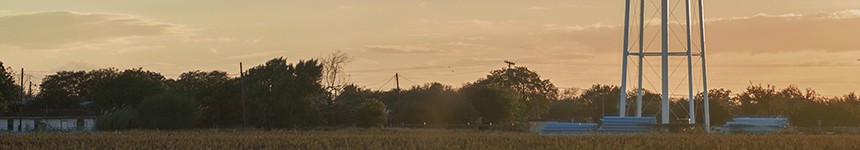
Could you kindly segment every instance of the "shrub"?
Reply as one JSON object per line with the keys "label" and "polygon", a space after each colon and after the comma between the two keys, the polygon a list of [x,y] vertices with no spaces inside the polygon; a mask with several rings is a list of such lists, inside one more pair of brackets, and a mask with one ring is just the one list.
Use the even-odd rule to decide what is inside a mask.
{"label": "shrub", "polygon": [[358,126],[366,128],[373,127],[382,127],[386,123],[387,119],[387,115],[386,108],[385,104],[380,101],[376,100],[367,100],[359,105],[356,111],[355,117],[355,121]]}
{"label": "shrub", "polygon": [[97,121],[97,125],[98,129],[103,130],[123,130],[138,128],[140,123],[139,119],[139,115],[135,108],[129,107],[124,107],[126,108],[117,109],[111,112],[105,114],[99,117]]}
{"label": "shrub", "polygon": [[145,99],[137,108],[140,119],[143,123],[141,127],[145,129],[183,129],[192,127],[194,124],[201,116],[199,105],[193,101],[191,97],[187,95],[173,92],[169,92]]}

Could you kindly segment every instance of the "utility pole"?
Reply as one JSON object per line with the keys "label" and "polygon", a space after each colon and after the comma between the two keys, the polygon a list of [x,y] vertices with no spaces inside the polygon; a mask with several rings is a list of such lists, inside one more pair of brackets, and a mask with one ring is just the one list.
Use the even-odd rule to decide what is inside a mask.
{"label": "utility pole", "polygon": [[396,104],[398,104],[398,119],[400,119],[402,125],[404,119],[403,119],[405,115],[404,116],[403,110],[404,106],[403,105],[404,101],[402,100],[401,87],[400,89],[399,78],[399,73],[396,73],[395,76],[396,83],[396,87],[397,101],[400,102]]}
{"label": "utility pole", "polygon": [[21,99],[20,103],[23,103],[25,94],[25,91],[22,89],[25,87],[24,82],[24,68],[21,68],[21,72],[20,81],[19,79],[21,86],[22,90],[20,94],[21,95]]}
{"label": "utility pole", "polygon": [[512,75],[511,76],[512,67],[517,64],[513,63],[515,62],[509,61],[504,61],[508,66],[508,67],[505,71],[509,79],[510,79]]}
{"label": "utility pole", "polygon": [[22,108],[21,105],[23,102],[24,92],[23,88],[24,86],[23,79],[24,73],[24,69],[22,66],[21,71],[21,75],[20,80],[22,89],[21,94],[21,101],[18,102],[16,106],[18,110],[18,114],[19,118],[18,123],[18,130],[19,132],[22,131],[23,128],[22,127],[23,117],[21,116],[22,112]]}
{"label": "utility pole", "polygon": [[511,61],[503,61],[508,65],[508,69],[512,69],[512,66],[517,65],[513,62]]}
{"label": "utility pole", "polygon": [[247,118],[246,101],[245,96],[244,75],[244,71],[242,62],[240,62],[240,89],[241,93],[240,95],[242,111],[242,125],[246,127],[247,127]]}
{"label": "utility pole", "polygon": [[401,91],[399,79],[399,73],[396,73],[395,76],[396,84],[396,88],[399,94],[399,91]]}
{"label": "utility pole", "polygon": [[32,81],[29,81],[29,85],[28,94],[27,95],[32,98],[33,97],[32,88],[33,84]]}

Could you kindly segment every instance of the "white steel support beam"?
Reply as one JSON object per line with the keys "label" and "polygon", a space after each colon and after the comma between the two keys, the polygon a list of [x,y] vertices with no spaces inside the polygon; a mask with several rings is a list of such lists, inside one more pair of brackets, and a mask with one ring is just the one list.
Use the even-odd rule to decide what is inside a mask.
{"label": "white steel support beam", "polygon": [[[642,53],[628,53],[628,55],[641,56],[661,56],[664,54],[661,52],[644,52]],[[668,55],[671,56],[682,56],[686,57],[688,54],[688,52],[669,52]],[[699,56],[701,54],[695,53],[693,53],[689,55],[695,56]]]}
{"label": "white steel support beam", "polygon": [[700,54],[702,66],[703,94],[704,119],[705,127],[705,131],[710,133],[710,116],[709,97],[708,84],[706,68],[706,54],[705,56],[706,49],[706,45],[705,26],[703,4],[703,0],[698,0],[699,16],[700,38],[700,42],[701,50]]}
{"label": "white steel support beam", "polygon": [[688,110],[688,114],[689,124],[696,124],[695,105],[693,86],[692,55],[691,51],[692,47],[691,23],[691,0],[686,0],[686,34],[687,38],[686,51],[687,55],[688,83],[689,90],[688,104],[689,102]]}
{"label": "white steel support beam", "polygon": [[619,117],[626,117],[627,89],[626,91],[627,80],[628,62],[629,56],[629,52],[628,45],[629,47],[630,11],[630,4],[631,0],[625,0],[625,14],[624,27],[625,25],[624,32],[624,42],[623,46],[622,71],[621,83],[619,93]]}
{"label": "white steel support beam", "polygon": [[668,83],[669,75],[669,70],[668,66],[669,60],[669,45],[668,41],[669,25],[669,0],[662,0],[661,13],[661,19],[662,55],[661,67],[662,75],[662,90],[661,94],[662,98],[661,105],[661,123],[665,125],[670,123],[669,116],[670,111],[669,104],[669,81]]}
{"label": "white steel support beam", "polygon": [[[643,66],[644,56],[640,55],[638,57],[638,76],[637,81],[636,112],[636,117],[642,117],[642,107],[643,73]],[[639,53],[640,54],[644,53],[644,22],[645,0],[640,0],[639,21],[639,39],[638,43]]]}

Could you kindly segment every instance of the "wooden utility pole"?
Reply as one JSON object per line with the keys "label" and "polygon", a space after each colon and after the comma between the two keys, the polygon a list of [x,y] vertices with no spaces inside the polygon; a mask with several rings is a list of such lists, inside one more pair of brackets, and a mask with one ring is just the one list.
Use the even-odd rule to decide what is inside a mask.
{"label": "wooden utility pole", "polygon": [[517,65],[513,62],[511,61],[503,61],[508,65],[508,69],[511,69],[513,65]]}
{"label": "wooden utility pole", "polygon": [[21,75],[20,79],[22,91],[21,92],[21,100],[17,103],[16,107],[18,114],[19,118],[18,123],[18,131],[21,132],[23,128],[22,127],[23,117],[21,116],[22,114],[22,109],[21,105],[23,102],[24,93],[23,86],[24,86],[23,79],[24,73],[24,69],[22,66],[21,71]]}
{"label": "wooden utility pole", "polygon": [[22,90],[20,94],[21,96],[21,101],[18,103],[23,103],[24,98],[25,94],[25,91],[23,89],[25,85],[24,84],[24,68],[21,68],[21,72],[20,81],[19,79],[21,86]]}
{"label": "wooden utility pole", "polygon": [[399,73],[396,73],[395,76],[396,84],[396,88],[398,92],[401,91],[400,85],[399,82]]}
{"label": "wooden utility pole", "polygon": [[[400,120],[402,125],[403,124],[404,116],[405,116],[403,112],[404,106],[403,107],[404,100],[403,102],[401,90],[399,82],[399,73],[396,73],[395,76],[396,86],[397,102],[398,100],[397,107],[397,111],[399,122]],[[393,119],[389,118],[389,121]]]}
{"label": "wooden utility pole", "polygon": [[242,124],[243,126],[247,126],[247,111],[245,95],[244,76],[244,71],[242,62],[240,62],[240,87],[241,95],[240,93],[241,104],[240,104],[242,108],[241,110]]}

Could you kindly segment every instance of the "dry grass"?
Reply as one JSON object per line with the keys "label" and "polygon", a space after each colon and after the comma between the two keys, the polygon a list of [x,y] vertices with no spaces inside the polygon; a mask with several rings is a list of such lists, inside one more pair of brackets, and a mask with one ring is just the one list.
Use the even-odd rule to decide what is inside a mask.
{"label": "dry grass", "polygon": [[181,131],[173,132],[149,131],[106,132],[77,134],[46,134],[0,135],[0,149],[494,149],[630,149],[800,149],[860,149],[860,135],[711,135],[687,134],[616,135],[564,136],[542,136],[528,133],[473,131],[467,130],[413,130],[405,129],[361,130],[320,131]]}

